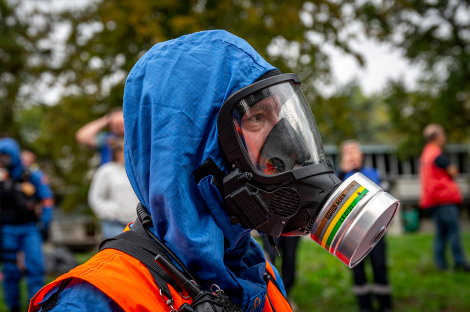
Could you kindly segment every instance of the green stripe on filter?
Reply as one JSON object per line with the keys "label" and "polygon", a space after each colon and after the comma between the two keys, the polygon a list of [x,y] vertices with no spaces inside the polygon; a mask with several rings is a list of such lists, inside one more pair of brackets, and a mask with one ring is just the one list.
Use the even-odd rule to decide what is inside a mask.
{"label": "green stripe on filter", "polygon": [[326,245],[326,249],[328,250],[330,249],[330,245],[337,232],[349,214],[355,207],[360,200],[369,192],[366,188],[361,193],[361,195],[357,196],[355,199],[344,212],[342,216],[338,221],[329,236]]}

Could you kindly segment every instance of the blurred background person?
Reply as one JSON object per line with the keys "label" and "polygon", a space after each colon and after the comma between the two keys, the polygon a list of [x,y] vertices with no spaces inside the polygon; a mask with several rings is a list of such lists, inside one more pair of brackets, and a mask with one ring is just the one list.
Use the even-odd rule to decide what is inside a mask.
{"label": "blurred background person", "polygon": [[[124,137],[124,123],[122,106],[110,110],[106,115],[83,126],[76,133],[76,139],[78,143],[83,144],[89,147],[98,149],[101,155],[101,165],[106,163],[112,161],[113,157],[111,142],[116,139]],[[109,128],[109,132],[102,130],[108,127]]]}
{"label": "blurred background person", "polygon": [[32,151],[27,149],[23,149],[21,152],[21,160],[23,167],[23,168],[27,168],[31,171],[35,171],[39,169],[39,167],[37,163],[36,162],[37,157],[35,153]]}
{"label": "blurred background person", "polygon": [[[28,282],[28,294],[30,299],[43,285],[43,275],[44,271],[42,246],[43,238],[41,233],[46,233],[52,217],[53,202],[52,193],[47,182],[38,170],[33,172],[23,168],[20,158],[20,149],[16,141],[10,138],[2,138],[0,142],[0,213],[3,266],[5,299],[10,311],[20,311],[20,281],[22,274],[19,266],[24,264]],[[18,255],[25,258],[18,260]]]}
{"label": "blurred background person", "polygon": [[[389,284],[386,262],[386,250],[385,239],[382,237],[366,258],[353,268],[353,278],[354,282],[353,291],[357,298],[359,306],[361,312],[373,311],[371,294],[374,293],[379,303],[379,311],[383,312],[388,311],[392,311],[391,288]],[[363,161],[364,156],[361,150],[359,142],[355,140],[347,140],[342,143],[340,148],[341,156],[340,172],[337,173],[338,177],[343,181],[358,172],[359,172],[380,186],[380,179],[378,171],[376,169],[364,166]],[[374,278],[374,282],[373,287],[368,283],[365,270],[365,262],[371,260]]]}
{"label": "blurred background person", "polygon": [[106,163],[98,169],[92,181],[89,192],[88,198],[89,204],[96,216],[102,220],[102,228],[103,238],[106,239],[122,233],[127,224],[134,221],[136,217],[136,207],[139,201],[133,190],[129,181],[125,170],[124,149],[124,141],[121,137],[110,141],[112,149],[113,161]]}
{"label": "blurred background person", "polygon": [[423,133],[424,138],[427,143],[422,152],[420,159],[421,194],[420,205],[421,209],[430,209],[436,228],[436,234],[434,244],[434,250],[435,264],[438,270],[443,270],[447,269],[447,264],[445,252],[447,241],[450,241],[451,249],[455,264],[455,269],[470,272],[470,267],[466,262],[464,252],[461,243],[461,237],[458,204],[462,203],[462,197],[458,185],[454,180],[458,174],[458,170],[456,166],[450,163],[449,158],[444,154],[442,150],[446,143],[446,134],[444,128],[437,124],[430,124],[424,128]]}
{"label": "blurred background person", "polygon": [[[22,166],[25,173],[29,174],[33,174],[38,177],[42,185],[46,186],[50,193],[50,200],[53,200],[54,196],[50,184],[48,176],[41,170],[36,162],[37,158],[36,154],[32,151],[27,149],[22,149],[20,157]],[[49,226],[52,219],[52,209],[43,209],[39,213],[43,216],[38,224],[38,227],[43,237],[44,241],[48,240],[49,234]]]}

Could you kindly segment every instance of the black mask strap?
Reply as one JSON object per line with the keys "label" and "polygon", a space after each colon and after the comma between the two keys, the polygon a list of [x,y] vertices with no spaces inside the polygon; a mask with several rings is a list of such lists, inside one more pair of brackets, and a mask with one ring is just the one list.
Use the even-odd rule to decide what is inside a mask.
{"label": "black mask strap", "polygon": [[268,240],[270,245],[275,252],[277,256],[280,256],[280,253],[275,244],[273,236],[269,235],[268,236]]}
{"label": "black mask strap", "polygon": [[213,176],[212,182],[218,189],[221,195],[224,196],[223,189],[223,180],[225,175],[219,167],[215,163],[215,162],[210,158],[205,161],[193,172],[193,177],[194,175],[197,184],[205,177],[211,175]]}

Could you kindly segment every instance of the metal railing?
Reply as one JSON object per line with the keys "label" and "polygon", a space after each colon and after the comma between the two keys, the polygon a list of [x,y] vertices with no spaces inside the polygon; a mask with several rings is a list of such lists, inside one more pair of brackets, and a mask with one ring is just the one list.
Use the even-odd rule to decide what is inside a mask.
{"label": "metal railing", "polygon": [[[380,172],[383,178],[392,180],[404,177],[415,178],[419,176],[419,155],[405,160],[399,160],[396,154],[397,148],[392,145],[360,145],[364,155],[364,164],[367,166],[377,168]],[[466,176],[470,177],[470,169],[469,146],[461,144],[450,144],[445,147],[445,153],[449,156],[451,163],[456,165],[461,176]],[[339,169],[340,158],[339,153],[339,147],[331,145],[325,145],[324,149],[327,156],[337,169]]]}
{"label": "metal railing", "polygon": [[[419,155],[402,161],[396,155],[397,148],[392,145],[360,145],[364,155],[364,165],[376,168],[380,171],[381,178],[390,182],[391,186],[390,192],[401,201],[405,204],[416,205],[420,197],[419,162]],[[470,203],[470,169],[469,146],[461,144],[448,144],[444,150],[452,164],[456,165],[459,171],[459,175],[456,180],[459,185],[463,195],[465,202]],[[339,147],[326,144],[324,147],[327,157],[334,165],[336,169],[339,169],[340,162]]]}

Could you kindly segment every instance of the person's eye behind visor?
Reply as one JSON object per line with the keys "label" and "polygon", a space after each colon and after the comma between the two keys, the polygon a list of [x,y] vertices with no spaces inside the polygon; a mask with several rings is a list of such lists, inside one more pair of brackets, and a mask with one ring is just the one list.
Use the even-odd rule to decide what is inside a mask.
{"label": "person's eye behind visor", "polygon": [[297,168],[318,163],[325,157],[320,136],[315,121],[308,104],[299,86],[289,82],[286,82],[265,88],[242,99],[237,105],[233,113],[235,128],[253,166],[262,173],[266,175],[274,175]]}

